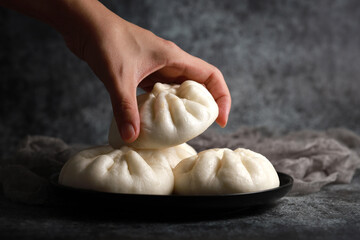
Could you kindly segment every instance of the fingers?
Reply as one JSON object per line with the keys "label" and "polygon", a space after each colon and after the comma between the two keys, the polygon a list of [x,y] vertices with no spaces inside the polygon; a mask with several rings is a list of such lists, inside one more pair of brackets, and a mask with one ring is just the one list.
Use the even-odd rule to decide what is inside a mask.
{"label": "fingers", "polygon": [[218,105],[219,109],[219,113],[218,117],[216,121],[221,127],[225,127],[227,123],[230,110],[231,106],[231,99],[229,90],[225,81],[221,73],[218,69],[215,68],[212,73],[210,73],[209,77],[203,82],[209,91],[213,96]]}
{"label": "fingers", "polygon": [[124,83],[119,80],[115,80],[110,83],[107,87],[110,94],[113,110],[114,116],[121,136],[124,142],[130,143],[136,140],[139,134],[140,130],[140,120],[137,103],[136,94],[136,87],[132,82]]}
{"label": "fingers", "polygon": [[218,98],[216,101],[218,105],[219,109],[219,114],[216,120],[219,126],[223,127],[223,128],[227,125],[228,119],[229,114],[231,106],[231,98],[226,96],[225,96]]}
{"label": "fingers", "polygon": [[[169,62],[170,66],[172,63],[179,72],[180,68],[182,73],[177,76],[181,76],[182,80],[185,77],[192,80],[196,81],[205,85],[214,98],[218,105],[219,109],[219,113],[218,117],[216,121],[221,127],[225,127],[227,123],[230,110],[231,106],[231,99],[229,90],[222,74],[217,68],[210,64],[181,50],[182,54],[178,54],[176,57],[177,61],[173,63]],[[174,74],[174,70],[173,72],[170,74]]]}

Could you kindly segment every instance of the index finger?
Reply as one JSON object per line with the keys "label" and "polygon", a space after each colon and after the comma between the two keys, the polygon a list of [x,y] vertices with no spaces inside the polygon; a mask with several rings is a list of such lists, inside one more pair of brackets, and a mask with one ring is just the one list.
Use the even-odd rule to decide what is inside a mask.
{"label": "index finger", "polygon": [[185,77],[205,85],[214,98],[218,105],[219,109],[219,113],[218,117],[216,121],[221,127],[225,127],[227,123],[230,110],[231,106],[231,98],[230,93],[228,87],[220,70],[214,66],[204,61],[185,52],[179,57],[179,55],[176,56],[176,62],[169,62],[168,64],[178,68],[178,69],[182,69],[181,77]]}

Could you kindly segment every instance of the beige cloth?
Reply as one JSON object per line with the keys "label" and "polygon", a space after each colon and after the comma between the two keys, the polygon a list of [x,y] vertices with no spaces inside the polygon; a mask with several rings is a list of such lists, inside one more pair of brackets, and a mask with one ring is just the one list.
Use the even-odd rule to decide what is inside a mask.
{"label": "beige cloth", "polygon": [[294,178],[294,185],[291,194],[294,195],[306,194],[319,191],[322,186],[331,183],[349,183],[354,175],[356,169],[360,167],[360,137],[353,133],[345,129],[331,129],[327,131],[300,131],[281,136],[273,136],[266,131],[259,129],[249,129],[243,128],[230,135],[219,135],[213,132],[202,135],[189,142],[195,149],[200,150],[217,147],[227,147],[233,149],[240,147],[247,148],[260,153],[267,157],[273,164],[277,171],[286,173],[290,175]]}
{"label": "beige cloth", "polygon": [[[260,129],[241,128],[235,133],[228,135],[220,135],[215,132],[207,132],[189,142],[197,151],[213,148],[227,147],[233,149],[240,147],[247,148],[265,155],[274,165],[277,170],[291,175],[295,180],[291,194],[296,195],[312,193],[318,191],[325,185],[331,183],[350,183],[356,169],[360,167],[360,137],[346,129],[334,129],[326,131],[304,131],[291,133],[283,136],[274,136],[267,131]],[[85,146],[70,146],[59,139],[41,136],[29,136],[21,142],[19,149],[13,159],[1,160],[0,165],[0,184],[6,197],[15,201],[31,204],[46,204],[51,194],[51,186],[49,182],[51,175],[59,172],[66,161],[70,156]]]}

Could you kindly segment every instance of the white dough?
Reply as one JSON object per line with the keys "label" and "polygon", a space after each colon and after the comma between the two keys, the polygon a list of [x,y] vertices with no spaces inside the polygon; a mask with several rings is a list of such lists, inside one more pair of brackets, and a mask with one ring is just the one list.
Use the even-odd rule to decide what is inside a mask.
{"label": "white dough", "polygon": [[[158,150],[154,150],[160,153],[156,153],[158,154],[162,153],[169,163],[172,169],[176,167],[179,162],[184,159],[195,155],[197,154],[193,147],[186,143],[182,144],[169,148]],[[142,150],[140,151],[144,154],[149,154],[153,151],[151,150]]]}
{"label": "white dough", "polygon": [[[140,135],[136,141],[126,145],[140,149],[160,149],[178,145],[187,141],[199,135],[203,132],[214,122],[218,115],[218,107],[213,97],[204,86],[194,81],[188,80],[179,85],[171,85],[159,83],[154,84],[152,92],[137,96],[140,118]],[[115,120],[113,118],[109,132],[109,144],[115,148],[119,148],[124,145],[118,130]]]}
{"label": "white dough", "polygon": [[259,191],[274,188],[279,186],[279,179],[276,171],[270,161],[262,155],[246,149],[239,148],[233,151],[225,148],[223,149],[211,149],[201,152],[197,155],[188,158],[181,161],[174,169],[175,183],[174,191],[178,194],[191,195],[220,194],[242,193]]}
{"label": "white dough", "polygon": [[77,188],[90,189],[98,191],[120,193],[147,194],[153,194],[164,195],[172,193],[174,184],[174,178],[172,170],[172,166],[174,166],[181,160],[196,154],[196,151],[190,146],[184,143],[178,146],[161,150],[136,150],[130,147],[124,146],[119,149],[114,149],[109,145],[90,148],[80,152],[67,161],[60,174],[59,179],[60,184]]}

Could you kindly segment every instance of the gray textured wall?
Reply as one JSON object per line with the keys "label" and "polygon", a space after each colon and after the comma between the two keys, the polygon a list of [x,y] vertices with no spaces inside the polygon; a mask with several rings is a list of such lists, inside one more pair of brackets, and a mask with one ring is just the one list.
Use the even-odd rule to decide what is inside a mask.
{"label": "gray textured wall", "polygon": [[[270,0],[254,0],[244,1],[228,0],[168,1],[138,0],[118,1],[102,1],[111,9],[126,19],[146,28],[163,37],[173,41],[190,53],[206,60],[220,68],[231,90],[233,105],[229,123],[226,130],[234,130],[241,125],[264,126],[279,130],[290,130],[308,128],[323,129],[331,127],[345,127],[360,133],[360,2],[356,0],[335,0],[331,1],[293,0],[274,1]],[[93,144],[106,142],[108,125],[111,117],[111,107],[108,95],[102,84],[85,64],[76,58],[66,47],[59,35],[47,25],[12,11],[0,8],[0,91],[1,105],[0,112],[1,156],[7,156],[14,148],[18,140],[28,134],[40,134],[59,137],[68,142],[79,142]]]}

